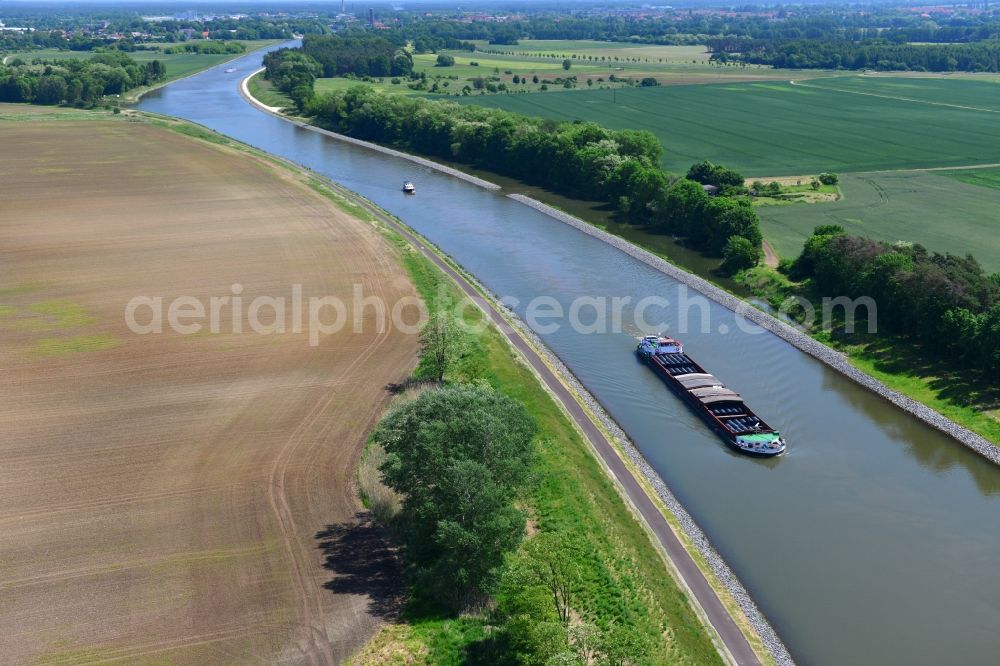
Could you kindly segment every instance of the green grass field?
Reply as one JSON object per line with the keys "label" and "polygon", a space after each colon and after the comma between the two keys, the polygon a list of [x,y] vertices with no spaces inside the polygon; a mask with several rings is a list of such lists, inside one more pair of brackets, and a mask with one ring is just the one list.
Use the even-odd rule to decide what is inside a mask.
{"label": "green grass field", "polygon": [[[792,72],[758,65],[710,63],[710,54],[704,46],[665,46],[583,40],[523,40],[517,45],[491,45],[484,41],[476,41],[477,51],[471,59],[482,61],[494,58],[506,59],[511,62],[547,63],[559,68],[565,58],[571,60],[571,72],[608,76],[609,72],[633,77],[653,76],[664,83],[699,83],[723,80],[752,80],[768,79],[787,80]],[[822,71],[815,70],[808,72],[796,72],[803,78],[825,75]],[[458,57],[463,52],[451,52]]]}
{"label": "green grass field", "polygon": [[[473,78],[481,77],[503,83],[512,91],[530,93],[563,91],[563,85],[550,83],[557,78],[577,77],[577,89],[600,89],[604,87],[630,87],[626,82],[610,83],[610,75],[637,81],[651,76],[663,84],[692,84],[768,80],[788,80],[792,72],[754,65],[710,63],[708,51],[702,46],[651,46],[623,43],[583,41],[547,41],[525,40],[516,46],[490,45],[481,41],[476,44],[485,51],[441,51],[456,58],[452,67],[436,67],[437,54],[414,54],[414,71],[427,75],[428,87],[438,82],[437,94],[458,96]],[[387,92],[407,94],[424,94],[428,91],[415,91],[407,87],[405,79],[396,85],[387,77],[374,82],[364,82]],[[317,92],[340,90],[362,82],[346,79],[319,79],[316,85]],[[794,73],[801,78],[825,75],[821,70]],[[571,60],[570,71],[563,70],[563,59]],[[527,81],[513,84],[514,74]],[[536,74],[540,81],[536,84],[531,80]],[[546,78],[551,82],[542,89]]]}
{"label": "green grass field", "polygon": [[[670,86],[612,91],[575,91],[541,95],[466,96],[459,101],[503,108],[528,115],[594,121],[613,128],[647,129],[655,133],[665,146],[664,168],[680,172],[696,161],[707,159],[742,170],[747,176],[795,175],[831,171],[839,172],[963,165],[1000,162],[1000,144],[983,138],[1000,134],[1000,114],[790,85],[785,81],[696,86]],[[966,90],[965,81],[934,81],[941,84],[959,83],[955,100]]]}
{"label": "green grass field", "polygon": [[[684,56],[676,54],[661,62],[655,57],[645,57],[641,62],[572,60],[570,70],[566,71],[562,66],[563,56],[554,56],[455,51],[444,52],[455,58],[455,65],[448,67],[436,66],[437,54],[414,54],[414,71],[427,75],[429,84],[438,81],[443,93],[459,95],[464,86],[477,77],[489,78],[494,77],[511,89],[522,92],[541,92],[542,81],[577,76],[579,88],[587,88],[587,79],[593,79],[597,87],[606,86],[626,87],[626,83],[610,84],[609,75],[637,80],[651,76],[664,83],[699,83],[769,78],[787,79],[785,72],[756,67],[744,68],[709,65],[703,47],[656,47],[656,49],[684,49]],[[403,79],[400,84],[392,84],[389,76],[372,84],[388,92],[411,94],[424,94],[407,88],[408,80]],[[352,79],[319,79],[316,84],[316,91],[339,90],[360,82]],[[528,79],[525,83],[513,84],[513,75]],[[549,91],[563,90],[561,86],[549,83]],[[537,85],[531,81],[536,74],[540,80]],[[443,84],[446,80],[449,84],[446,89]]]}
{"label": "green grass field", "polygon": [[830,89],[891,97],[937,104],[965,106],[994,110],[1000,113],[1000,78],[964,78],[936,76],[915,77],[860,76],[854,75],[813,79],[799,84],[808,87]]}
{"label": "green grass field", "polygon": [[950,171],[940,172],[943,175],[954,179],[960,182],[996,190],[1000,190],[1000,169],[977,169],[973,170]]}
{"label": "green grass field", "polygon": [[[462,102],[498,107],[527,115],[596,122],[614,128],[650,129],[665,146],[664,168],[681,173],[693,162],[707,159],[739,169],[752,178],[814,174],[821,171],[854,172],[1000,163],[1000,143],[982,140],[1000,132],[1000,77],[967,75],[941,76],[880,76],[838,75],[816,70],[782,70],[712,65],[702,46],[655,46],[575,40],[555,41],[525,40],[513,46],[476,43],[485,52],[449,52],[457,61],[454,67],[435,67],[436,54],[415,55],[415,71],[424,73],[440,94]],[[463,87],[477,76],[505,84],[510,93],[461,95]],[[623,78],[653,77],[664,84],[719,84],[715,85],[664,85],[651,89],[609,83],[611,73]],[[551,82],[545,95],[519,93],[538,93],[544,80],[576,75],[577,89],[567,90]],[[342,90],[358,82],[344,79],[320,79],[316,91]],[[392,93],[424,94],[387,78],[374,86]],[[569,72],[561,69],[564,56],[572,60]],[[513,75],[529,79],[529,83],[513,84]]]}
{"label": "green grass field", "polygon": [[263,72],[253,75],[248,84],[248,89],[251,95],[266,105],[281,108],[291,107],[295,104],[286,94],[279,90],[275,89],[270,81],[263,78]]}
{"label": "green grass field", "polygon": [[[128,53],[131,58],[140,63],[159,60],[165,64],[168,81],[185,77],[244,54],[208,54],[186,53],[164,54],[160,49],[153,51],[136,51]],[[6,58],[20,58],[28,62],[37,59],[53,60],[58,59],[89,58],[94,53],[85,51],[76,51],[53,49],[43,49],[7,54]],[[248,52],[278,43],[282,40],[240,40],[246,46]],[[162,44],[161,48],[176,46],[176,44]]]}
{"label": "green grass field", "polygon": [[406,87],[405,83],[395,84],[391,84],[391,79],[385,78],[381,83],[373,84],[369,84],[356,79],[342,78],[321,78],[316,80],[314,87],[315,92],[319,94],[344,90],[357,85],[371,85],[388,94],[420,94]]}
{"label": "green grass field", "polygon": [[[989,272],[1000,270],[1000,170],[964,170],[943,172],[908,171],[848,174],[842,175],[840,186],[845,198],[838,202],[781,206],[762,206],[757,208],[764,234],[781,256],[794,257],[800,252],[804,241],[816,226],[823,224],[840,224],[851,234],[868,236],[890,242],[905,241],[921,243],[932,250],[963,255],[971,252]],[[983,188],[977,180],[992,183]]]}

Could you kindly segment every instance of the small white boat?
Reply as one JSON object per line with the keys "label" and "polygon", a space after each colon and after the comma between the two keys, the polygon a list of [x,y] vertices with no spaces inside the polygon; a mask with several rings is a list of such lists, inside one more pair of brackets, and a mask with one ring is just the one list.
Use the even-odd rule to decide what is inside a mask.
{"label": "small white boat", "polygon": [[225,73],[234,73],[236,70],[236,68],[229,68],[225,70]]}
{"label": "small white boat", "polygon": [[402,187],[402,191],[407,194],[415,194],[415,187],[413,183],[409,181],[405,181]]}

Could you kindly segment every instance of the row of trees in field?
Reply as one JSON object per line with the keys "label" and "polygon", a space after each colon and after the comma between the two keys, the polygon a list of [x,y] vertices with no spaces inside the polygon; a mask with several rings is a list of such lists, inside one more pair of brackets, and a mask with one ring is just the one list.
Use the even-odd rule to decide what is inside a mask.
{"label": "row of trees in field", "polygon": [[900,44],[881,39],[856,42],[842,39],[816,39],[789,41],[781,40],[768,40],[729,37],[707,40],[714,60],[723,61],[735,60],[753,64],[763,64],[783,68],[795,68],[905,70],[924,71],[971,71],[1000,72],[1000,40],[955,44]]}
{"label": "row of trees in field", "polygon": [[435,53],[440,50],[455,50],[468,51],[472,52],[476,50],[476,45],[470,42],[458,39],[450,35],[441,35],[418,33],[414,35],[411,32],[413,49],[417,53]]}
{"label": "row of trees in field", "polygon": [[405,42],[391,40],[383,36],[361,31],[353,31],[340,35],[306,35],[303,40],[302,51],[320,64],[323,78],[352,74],[359,77],[409,76],[413,68],[412,55],[404,48]]}
{"label": "row of trees in field", "polygon": [[88,59],[69,59],[30,65],[17,58],[0,67],[0,102],[24,102],[46,105],[69,104],[81,106],[92,106],[105,95],[118,95],[136,87],[152,84],[165,78],[166,72],[164,64],[157,60],[139,64],[120,51],[109,51],[97,54]]}
{"label": "row of trees in field", "polygon": [[232,41],[193,40],[174,46],[167,47],[163,49],[164,54],[185,53],[212,54],[218,55],[227,54],[241,54],[246,52],[246,45],[240,42]]}
{"label": "row of trees in field", "polygon": [[877,302],[879,330],[908,336],[922,343],[925,352],[995,376],[1000,370],[1000,272],[988,276],[972,256],[960,257],[949,254],[932,253],[920,245],[891,244],[869,238],[850,236],[838,225],[828,225],[817,228],[789,270],[793,278],[810,278],[818,294],[835,297],[845,295],[851,298],[869,296]]}
{"label": "row of trees in field", "polygon": [[500,110],[401,96],[384,95],[362,86],[309,99],[302,105],[321,125],[357,138],[390,145],[421,154],[459,161],[543,186],[566,195],[609,201],[631,220],[655,231],[687,236],[695,246],[716,256],[721,255],[732,237],[740,237],[757,252],[762,244],[758,218],[749,202],[741,198],[709,197],[701,183],[742,191],[742,177],[729,170],[706,163],[693,167],[687,178],[675,179],[658,165],[663,148],[653,134],[647,131],[611,130],[594,123],[559,122],[524,116]]}

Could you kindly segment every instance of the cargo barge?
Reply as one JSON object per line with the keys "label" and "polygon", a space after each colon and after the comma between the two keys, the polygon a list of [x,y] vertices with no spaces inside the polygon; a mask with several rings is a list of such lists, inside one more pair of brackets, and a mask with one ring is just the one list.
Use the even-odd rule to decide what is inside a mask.
{"label": "cargo barge", "polygon": [[683,346],[679,341],[661,335],[652,335],[641,338],[636,349],[637,355],[646,363],[720,435],[730,447],[742,453],[760,457],[772,457],[784,453],[787,447],[780,433],[772,428],[751,410],[743,401],[740,395],[728,388],[719,380],[707,372],[683,351]]}

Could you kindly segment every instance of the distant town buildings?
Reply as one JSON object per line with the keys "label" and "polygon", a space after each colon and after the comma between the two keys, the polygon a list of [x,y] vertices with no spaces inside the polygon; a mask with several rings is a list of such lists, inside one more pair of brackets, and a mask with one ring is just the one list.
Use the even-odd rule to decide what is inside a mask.
{"label": "distant town buildings", "polygon": [[33,31],[33,28],[19,27],[10,27],[6,26],[4,22],[0,19],[0,32],[15,32],[20,33]]}

